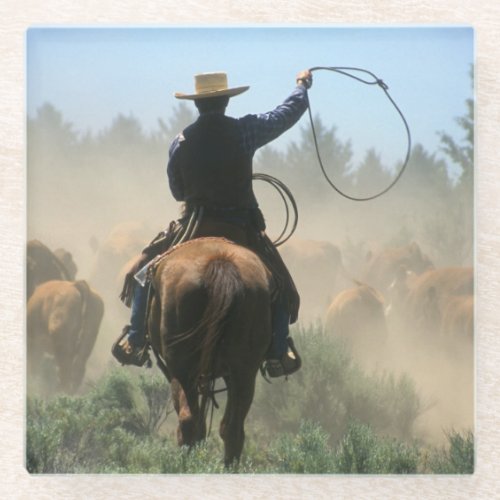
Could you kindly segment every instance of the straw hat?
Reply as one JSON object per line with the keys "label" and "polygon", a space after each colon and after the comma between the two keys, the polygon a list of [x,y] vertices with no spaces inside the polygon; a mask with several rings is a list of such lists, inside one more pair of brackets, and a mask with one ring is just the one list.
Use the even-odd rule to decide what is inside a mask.
{"label": "straw hat", "polygon": [[177,92],[173,95],[179,99],[192,99],[190,100],[209,98],[219,96],[227,96],[231,97],[242,93],[249,89],[249,86],[245,86],[230,88],[228,88],[227,76],[226,73],[220,72],[216,72],[212,73],[195,74],[195,94],[186,94]]}

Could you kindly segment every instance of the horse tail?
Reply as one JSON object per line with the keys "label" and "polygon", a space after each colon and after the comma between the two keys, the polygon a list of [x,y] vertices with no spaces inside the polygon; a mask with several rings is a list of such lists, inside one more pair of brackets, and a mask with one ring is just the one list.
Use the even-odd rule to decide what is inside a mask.
{"label": "horse tail", "polygon": [[214,358],[214,354],[217,346],[223,336],[226,325],[233,314],[238,303],[244,295],[244,286],[239,270],[229,255],[219,255],[209,261],[203,273],[202,281],[208,294],[208,301],[200,323],[197,328],[198,332],[203,329],[204,333],[201,345],[201,355],[199,369],[199,377],[209,376]]}

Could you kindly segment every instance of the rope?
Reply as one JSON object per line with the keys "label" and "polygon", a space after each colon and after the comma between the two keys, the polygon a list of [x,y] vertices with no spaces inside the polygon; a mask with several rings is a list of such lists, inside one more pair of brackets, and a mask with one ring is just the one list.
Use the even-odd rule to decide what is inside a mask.
{"label": "rope", "polygon": [[192,212],[185,230],[180,232],[174,239],[171,245],[173,247],[182,243],[185,241],[190,239],[195,230],[197,230],[200,221],[203,214],[203,207],[196,206]]}
{"label": "rope", "polygon": [[[368,85],[378,85],[383,91],[398,113],[402,120],[407,134],[407,150],[404,162],[398,173],[392,182],[385,189],[374,195],[366,197],[356,197],[348,195],[342,191],[331,181],[326,172],[320,154],[309,98],[307,94],[308,106],[308,112],[317,156],[322,173],[329,184],[337,193],[348,199],[355,201],[367,201],[372,200],[381,196],[390,190],[399,180],[407,166],[411,151],[411,133],[407,122],[402,112],[388,92],[388,86],[372,72],[364,69],[352,67],[331,67],[317,66],[309,69],[310,72],[321,70],[325,70],[339,73],[346,76]],[[370,75],[374,80],[366,80],[349,72],[356,71]]]}
{"label": "rope", "polygon": [[[292,235],[295,231],[298,223],[298,208],[292,193],[286,185],[278,179],[267,174],[255,173],[252,178],[256,180],[261,180],[267,182],[277,190],[285,205],[286,217],[284,228],[273,244],[275,246],[279,246],[286,242]],[[293,220],[291,229],[288,228],[290,223],[290,209],[289,202],[293,210]],[[284,235],[289,229],[289,233],[285,238]]]}

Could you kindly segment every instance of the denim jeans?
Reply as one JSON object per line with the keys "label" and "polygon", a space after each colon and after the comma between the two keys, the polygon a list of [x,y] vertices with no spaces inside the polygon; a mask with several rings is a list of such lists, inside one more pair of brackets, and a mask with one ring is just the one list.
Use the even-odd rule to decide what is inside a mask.
{"label": "denim jeans", "polygon": [[128,339],[130,343],[137,347],[142,347],[145,342],[145,320],[149,285],[143,286],[136,284],[134,290],[131,308],[132,312],[131,311],[130,329],[128,335]]}

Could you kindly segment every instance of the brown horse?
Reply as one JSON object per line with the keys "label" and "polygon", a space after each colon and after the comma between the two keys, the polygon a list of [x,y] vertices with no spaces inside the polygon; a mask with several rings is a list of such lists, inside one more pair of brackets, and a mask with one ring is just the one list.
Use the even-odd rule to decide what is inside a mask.
{"label": "brown horse", "polygon": [[166,255],[158,264],[152,282],[154,292],[148,326],[153,349],[166,363],[168,378],[171,384],[174,406],[178,416],[178,444],[191,446],[206,437],[205,408],[208,383],[222,376],[228,391],[225,412],[220,425],[220,435],[224,442],[226,466],[239,460],[244,445],[244,422],[253,400],[256,376],[271,341],[270,274],[254,252],[222,238],[210,237],[195,239],[182,244]]}

